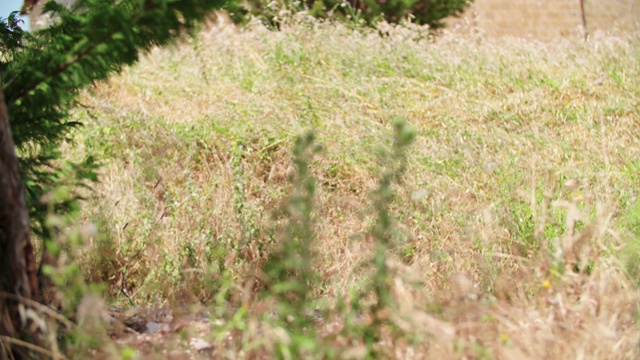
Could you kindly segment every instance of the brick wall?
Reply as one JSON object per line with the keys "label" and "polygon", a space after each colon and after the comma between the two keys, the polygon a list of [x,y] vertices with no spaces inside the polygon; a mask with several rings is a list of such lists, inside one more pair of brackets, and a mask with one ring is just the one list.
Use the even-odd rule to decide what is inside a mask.
{"label": "brick wall", "polygon": [[[449,22],[452,26],[456,25],[476,27],[489,35],[527,37],[533,37],[543,39],[549,39],[561,36],[577,35],[581,33],[583,21],[580,0],[476,0],[461,19],[454,19]],[[610,30],[636,31],[640,30],[640,0],[584,0],[585,16],[588,30],[593,31],[597,29]]]}

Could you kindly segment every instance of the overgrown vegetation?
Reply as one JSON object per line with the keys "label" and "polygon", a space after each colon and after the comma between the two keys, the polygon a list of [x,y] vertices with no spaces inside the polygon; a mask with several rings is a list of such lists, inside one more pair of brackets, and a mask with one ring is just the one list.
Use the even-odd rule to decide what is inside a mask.
{"label": "overgrown vegetation", "polygon": [[[384,38],[375,31],[354,32],[344,25],[291,20],[275,33],[256,23],[240,33],[235,27],[213,26],[188,44],[151,52],[139,65],[83,94],[70,119],[88,124],[72,133],[75,146],[63,147],[64,157],[72,161],[91,155],[103,160],[95,196],[84,201],[77,222],[60,228],[84,230],[61,234],[61,257],[51,273],[63,273],[72,258],[88,282],[104,282],[103,299],[83,295],[78,298],[78,333],[67,337],[64,350],[75,355],[93,352],[104,356],[158,358],[198,351],[202,357],[227,358],[571,358],[587,354],[595,358],[636,358],[640,331],[636,323],[638,294],[637,155],[638,37],[592,36],[589,41],[542,43],[511,39],[498,40],[472,35],[446,35],[436,40],[423,39],[423,29],[414,25],[388,26]],[[120,319],[109,326],[99,314]],[[60,287],[61,299],[76,286]],[[67,240],[83,245],[63,246]]]}

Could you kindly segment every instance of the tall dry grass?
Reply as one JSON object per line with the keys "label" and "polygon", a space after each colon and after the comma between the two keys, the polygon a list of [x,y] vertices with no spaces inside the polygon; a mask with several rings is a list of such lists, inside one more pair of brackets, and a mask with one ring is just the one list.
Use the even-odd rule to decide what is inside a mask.
{"label": "tall dry grass", "polygon": [[[389,27],[380,33],[302,19],[274,32],[257,25],[242,31],[232,26],[212,26],[184,44],[151,53],[137,66],[86,94],[74,116],[86,122],[68,156],[93,153],[104,162],[94,196],[83,204],[82,220],[98,223],[99,235],[89,240],[79,256],[85,279],[107,282],[109,301],[126,305],[122,286],[137,306],[202,302],[211,308],[212,323],[199,332],[216,346],[215,357],[272,357],[297,339],[283,323],[271,323],[275,306],[262,277],[267,257],[281,243],[287,216],[278,211],[291,190],[292,152],[294,137],[311,128],[324,149],[308,166],[317,183],[312,214],[314,238],[312,268],[320,277],[310,291],[308,310],[322,313],[314,324],[315,341],[305,355],[364,358],[373,349],[380,358],[637,358],[638,239],[640,235],[638,117],[639,37],[594,35],[587,41],[568,39],[552,43],[451,34],[430,40],[421,29],[410,26]],[[373,295],[355,296],[367,285],[373,271],[363,264],[373,256],[375,242],[369,230],[377,220],[371,193],[377,186],[382,164],[378,160],[380,145],[388,142],[392,119],[401,114],[418,129],[416,141],[406,154],[407,174],[394,188],[395,195],[387,210],[396,218],[386,261],[395,308],[388,313],[370,313],[352,301],[369,304]],[[360,336],[377,319],[384,319],[370,348]]]}

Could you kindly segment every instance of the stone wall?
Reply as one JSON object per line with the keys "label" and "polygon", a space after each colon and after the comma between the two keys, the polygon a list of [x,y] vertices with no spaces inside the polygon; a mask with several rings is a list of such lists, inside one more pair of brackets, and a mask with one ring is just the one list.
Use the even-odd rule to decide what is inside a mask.
{"label": "stone wall", "polygon": [[[580,0],[475,0],[474,4],[470,7],[461,19],[452,19],[449,23],[453,26],[459,26],[475,28],[489,35],[503,36],[532,37],[542,39],[548,39],[581,34],[583,30],[583,17]],[[588,31],[602,30],[611,31],[640,31],[640,0],[584,0],[584,16]]]}

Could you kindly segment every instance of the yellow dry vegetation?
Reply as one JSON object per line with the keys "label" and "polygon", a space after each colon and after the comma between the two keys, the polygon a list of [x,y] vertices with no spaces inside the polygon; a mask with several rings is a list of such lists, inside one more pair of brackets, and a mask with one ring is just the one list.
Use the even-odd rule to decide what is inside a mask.
{"label": "yellow dry vegetation", "polygon": [[[392,313],[376,314],[390,323],[374,346],[382,358],[485,359],[637,358],[640,330],[637,323],[639,269],[637,244],[640,233],[640,159],[638,110],[640,42],[637,36],[593,36],[587,41],[567,39],[546,43],[516,39],[494,39],[476,35],[445,34],[433,41],[422,29],[409,25],[386,28],[384,33],[301,19],[272,32],[257,24],[244,30],[216,24],[180,46],[153,51],[136,66],[85,94],[74,117],[87,123],[77,134],[68,158],[94,153],[103,163],[94,196],[83,203],[82,221],[97,223],[99,236],[88,239],[78,261],[87,279],[109,283],[110,302],[127,303],[120,292],[124,268],[127,275],[125,287],[138,307],[201,302],[212,308],[211,324],[198,332],[213,344],[218,358],[269,358],[292,339],[264,319],[272,305],[261,296],[260,266],[282,237],[279,227],[286,221],[278,210],[289,192],[294,137],[311,128],[324,149],[310,164],[318,186],[313,214],[315,238],[313,267],[319,275],[310,307],[330,311],[365,283],[369,272],[361,264],[374,253],[369,233],[374,217],[370,195],[379,181],[378,146],[389,142],[392,118],[404,115],[419,133],[408,154],[408,170],[391,207],[400,235],[387,265],[394,275],[390,287],[399,306]],[[344,358],[364,357],[364,344],[344,335],[344,318],[334,315],[316,321],[320,342]],[[166,346],[181,347],[166,334],[146,353],[159,355]],[[239,308],[246,309],[242,328],[233,322]],[[355,321],[369,321],[366,312]]]}

